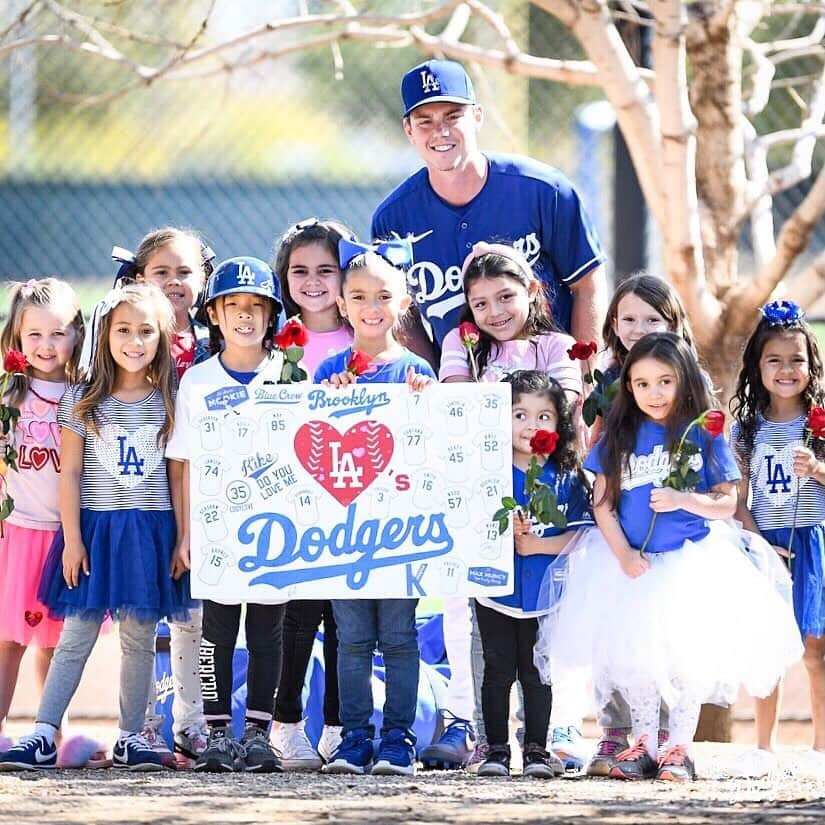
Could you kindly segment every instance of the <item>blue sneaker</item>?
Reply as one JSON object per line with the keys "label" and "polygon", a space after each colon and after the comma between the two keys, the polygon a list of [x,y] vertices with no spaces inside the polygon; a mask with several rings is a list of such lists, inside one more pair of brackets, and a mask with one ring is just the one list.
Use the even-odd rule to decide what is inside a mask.
{"label": "blue sneaker", "polygon": [[35,770],[54,769],[57,763],[57,748],[53,743],[49,743],[45,737],[41,736],[30,735],[21,738],[17,745],[0,754],[0,771]]}
{"label": "blue sneaker", "polygon": [[126,736],[119,737],[112,750],[113,767],[139,772],[162,771],[164,767],[160,755],[154,751],[141,733],[133,733]]}
{"label": "blue sneaker", "polygon": [[553,728],[550,750],[560,758],[566,771],[582,771],[589,754],[589,749],[580,731],[574,726]]}
{"label": "blue sneaker", "polygon": [[476,736],[473,726],[470,721],[456,717],[448,711],[444,711],[444,720],[447,724],[437,741],[431,744],[422,750],[419,757],[424,768],[452,770],[460,769],[466,766],[474,751],[476,743]]}
{"label": "blue sneaker", "polygon": [[322,767],[322,772],[329,774],[365,774],[371,766],[374,754],[373,742],[369,730],[362,728],[349,730],[342,739],[340,744],[330,757],[330,761]]}
{"label": "blue sneaker", "polygon": [[372,770],[372,775],[415,775],[416,771],[415,756],[415,737],[411,732],[401,729],[391,729],[382,739]]}

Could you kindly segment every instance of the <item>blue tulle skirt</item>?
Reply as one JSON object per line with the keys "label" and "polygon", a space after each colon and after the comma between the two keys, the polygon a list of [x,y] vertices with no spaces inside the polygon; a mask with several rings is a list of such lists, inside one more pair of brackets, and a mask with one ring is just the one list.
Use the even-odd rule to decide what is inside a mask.
{"label": "blue tulle skirt", "polygon": [[[797,527],[794,532],[793,549],[794,557],[791,562],[793,605],[796,620],[803,637],[808,635],[822,637],[825,633],[825,530],[821,524],[811,526]],[[770,544],[786,548],[790,540],[791,528],[772,530],[762,530],[762,535]]]}
{"label": "blue tulle skirt", "polygon": [[163,618],[187,620],[190,608],[198,603],[191,600],[188,573],[175,582],[170,575],[171,559],[176,540],[176,526],[173,511],[145,511],[133,509],[105,512],[81,509],[80,514],[81,535],[88,555],[90,572],[88,576],[81,572],[78,586],[70,590],[64,579],[62,565],[64,542],[62,530],[58,531],[50,549],[41,578],[38,597],[55,619],[70,615],[96,619],[106,614],[119,618],[126,616],[142,621],[157,621]]}

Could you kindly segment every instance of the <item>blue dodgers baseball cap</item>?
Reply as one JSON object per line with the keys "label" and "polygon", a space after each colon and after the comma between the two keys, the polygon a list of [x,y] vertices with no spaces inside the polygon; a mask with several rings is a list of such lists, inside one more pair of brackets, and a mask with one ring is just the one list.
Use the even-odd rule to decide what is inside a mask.
{"label": "blue dodgers baseball cap", "polygon": [[430,60],[412,68],[404,75],[401,85],[401,93],[404,106],[404,118],[417,107],[427,103],[438,102],[451,102],[463,104],[475,104],[476,100],[472,83],[463,66],[459,62],[444,60]]}

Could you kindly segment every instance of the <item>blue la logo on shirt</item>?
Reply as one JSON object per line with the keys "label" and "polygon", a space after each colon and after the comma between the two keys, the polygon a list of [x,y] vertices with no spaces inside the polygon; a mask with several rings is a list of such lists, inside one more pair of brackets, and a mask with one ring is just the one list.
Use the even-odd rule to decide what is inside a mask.
{"label": "blue la logo on shirt", "polygon": [[796,478],[793,469],[793,451],[797,444],[793,442],[781,448],[777,448],[765,443],[756,445],[751,461],[753,467],[757,468],[757,483],[762,490],[768,502],[774,507],[781,507],[795,495],[796,491],[808,482],[809,478]]}
{"label": "blue la logo on shirt", "polygon": [[139,457],[135,446],[129,443],[128,436],[121,435],[117,437],[120,456],[118,463],[122,475],[143,475],[144,460]]}

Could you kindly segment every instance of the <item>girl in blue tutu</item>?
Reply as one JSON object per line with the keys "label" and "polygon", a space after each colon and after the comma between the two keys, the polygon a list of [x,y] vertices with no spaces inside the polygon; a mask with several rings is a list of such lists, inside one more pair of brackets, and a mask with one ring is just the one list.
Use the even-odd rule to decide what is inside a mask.
{"label": "girl in blue tutu", "polygon": [[105,617],[110,615],[119,621],[122,658],[120,677],[120,733],[112,751],[114,767],[143,771],[162,769],[160,758],[141,736],[149,682],[153,671],[155,624],[162,618],[186,618],[190,604],[187,574],[172,577],[176,525],[163,451],[173,426],[173,364],[169,347],[174,313],[161,291],[153,286],[131,285],[111,291],[96,307],[80,360],[87,379],[64,394],[58,409],[58,421],[62,428],[60,494],[62,528],[50,549],[38,595],[53,617],[66,619],[51,665],[32,734],[1,756],[0,769],[42,769],[56,766],[55,734],[80,679]]}
{"label": "girl in blue tutu", "polygon": [[[545,681],[551,678],[553,660],[569,667],[591,667],[598,699],[618,690],[630,707],[634,745],[618,755],[609,775],[619,779],[688,781],[695,777],[690,748],[703,702],[732,703],[742,683],[754,697],[770,694],[787,666],[802,655],[799,635],[787,605],[739,549],[739,532],[724,521],[735,513],[739,470],[723,435],[693,424],[686,437],[687,427],[714,404],[691,347],[676,333],[653,333],[636,342],[623,363],[618,391],[605,423],[604,434],[583,464],[594,473],[593,510],[598,529],[589,530],[569,555],[568,577],[559,599],[541,623],[535,659]],[[672,471],[671,452],[684,437],[689,446],[690,489],[662,486]],[[661,700],[667,701],[670,712],[669,745],[661,754],[657,746]]]}
{"label": "girl in blue tutu", "polygon": [[[736,420],[730,435],[744,473],[737,516],[746,528],[759,532],[789,564],[792,576],[794,614],[805,645],[804,661],[809,675],[814,738],[810,761],[819,774],[825,775],[825,529],[825,441],[809,437],[808,418],[812,407],[821,407],[825,401],[822,358],[815,334],[798,305],[786,301],[770,303],[761,309],[762,316],[745,347],[742,366],[732,407]],[[778,722],[779,689],[756,704],[757,751],[751,755],[749,775],[767,774],[776,765],[773,753]]]}

